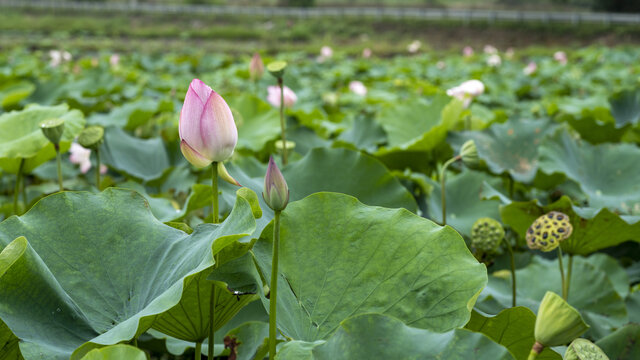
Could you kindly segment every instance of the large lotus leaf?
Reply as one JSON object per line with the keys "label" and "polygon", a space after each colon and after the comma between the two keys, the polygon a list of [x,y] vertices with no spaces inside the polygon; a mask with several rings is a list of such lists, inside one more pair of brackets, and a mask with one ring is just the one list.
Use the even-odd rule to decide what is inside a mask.
{"label": "large lotus leaf", "polygon": [[616,127],[619,128],[623,127],[629,124],[636,125],[640,120],[640,90],[624,90],[613,95],[609,100],[611,108],[611,114],[615,120]]}
{"label": "large lotus leaf", "polygon": [[[496,185],[499,180],[480,172],[467,170],[457,174],[448,173],[446,179],[446,187],[447,225],[451,226],[463,235],[470,236],[473,224],[478,218],[485,217],[498,218],[499,214],[499,206],[500,202],[496,200],[486,200],[483,191],[485,191],[484,182]],[[426,205],[428,210],[427,217],[438,223],[442,222],[441,189],[440,182],[428,179],[429,184],[434,188],[426,200]]]}
{"label": "large lotus leaf", "polygon": [[0,115],[0,167],[9,172],[17,173],[21,158],[26,159],[23,171],[29,172],[39,165],[55,157],[55,151],[53,146],[42,133],[39,124],[42,120],[53,118],[61,118],[65,120],[65,126],[61,141],[61,151],[67,151],[70,143],[80,132],[84,128],[85,121],[81,112],[77,110],[70,110],[66,104],[48,107],[46,106],[32,105],[21,111],[14,111]]}
{"label": "large lotus leaf", "polygon": [[94,114],[88,119],[88,123],[108,127],[114,126],[120,128],[133,129],[145,123],[158,111],[159,101],[148,97],[137,100],[128,102],[112,110],[107,114]]}
{"label": "large lotus leaf", "polygon": [[350,128],[343,132],[337,137],[336,142],[347,147],[353,147],[356,149],[360,149],[371,153],[375,152],[379,145],[386,142],[386,134],[380,124],[366,117],[357,117],[354,120]]}
{"label": "large lotus leaf", "polygon": [[592,208],[582,208],[574,206],[568,197],[564,196],[556,202],[546,206],[542,206],[535,200],[524,202],[513,202],[500,208],[500,212],[503,222],[517,232],[521,239],[525,239],[526,231],[539,216],[551,211],[559,211],[567,214],[570,218],[573,229],[572,235],[561,243],[562,249],[568,253],[586,255],[601,249],[614,246],[628,240],[640,241],[640,216],[621,216],[614,213],[605,208],[596,209]]}
{"label": "large lotus leaf", "polygon": [[615,332],[596,342],[596,345],[600,347],[607,355],[612,360],[635,360],[640,359],[640,324],[628,324]]}
{"label": "large lotus leaf", "polygon": [[593,144],[608,142],[617,142],[628,131],[628,127],[618,127],[604,96],[595,96],[597,97],[583,99],[574,97],[563,99],[563,103],[558,105],[559,112],[556,117],[556,121],[566,122],[581,135],[582,138]]}
{"label": "large lotus leaf", "polygon": [[147,360],[147,356],[145,352],[133,346],[121,344],[117,345],[113,345],[102,348],[92,350],[85,355],[81,360]]}
{"label": "large lotus leaf", "polygon": [[640,157],[640,148],[632,144],[609,144],[593,145],[575,140],[565,131],[560,131],[552,137],[553,141],[547,141],[540,147],[540,169],[548,174],[557,173],[563,173],[570,179],[579,184],[583,192],[588,196],[590,207],[607,207],[629,214],[640,211],[640,180],[640,166],[637,166],[637,161]]}
{"label": "large lotus leaf", "polygon": [[432,359],[463,360],[470,359],[485,360],[514,359],[507,350],[482,334],[473,332],[463,329],[457,329],[444,333],[438,333],[423,329],[407,326],[401,321],[392,317],[379,314],[364,314],[351,317],[343,321],[336,332],[326,341],[319,341],[312,343],[301,341],[294,341],[286,343],[280,348],[276,360],[294,360],[373,359]]}
{"label": "large lotus leaf", "polygon": [[0,360],[19,360],[23,359],[19,347],[19,340],[4,323],[0,319]]}
{"label": "large lotus leaf", "polygon": [[[290,164],[282,169],[290,191],[290,202],[301,199],[315,192],[325,191],[340,192],[357,197],[360,201],[368,205],[382,206],[392,208],[405,208],[413,212],[417,212],[417,205],[411,194],[379,161],[372,157],[356,151],[340,148],[315,148],[299,161]],[[251,163],[236,166],[230,163],[228,170],[242,185],[250,188],[257,193],[264,216],[258,222],[257,230],[261,231],[273,218],[273,212],[264,201],[261,195],[263,191],[265,168]],[[229,191],[222,193],[229,200],[228,195]]]}
{"label": "large lotus leaf", "polygon": [[550,120],[535,120],[513,119],[503,123],[497,123],[482,131],[470,131],[450,134],[452,146],[458,148],[466,141],[470,139],[475,141],[480,158],[484,159],[491,172],[498,174],[509,173],[514,180],[522,182],[529,183],[535,178],[538,168],[538,149],[544,137],[548,135],[555,127],[550,125]]}
{"label": "large lotus leaf", "polygon": [[142,139],[130,135],[120,128],[114,127],[110,127],[105,130],[105,139],[103,144],[100,149],[104,163],[109,165],[114,168],[137,178],[147,181],[155,179],[163,175],[164,171],[169,165],[169,160],[162,138]]}
{"label": "large lotus leaf", "polygon": [[[590,258],[575,256],[573,265],[568,302],[578,310],[591,328],[587,335],[597,339],[606,335],[614,329],[621,326],[627,322],[628,318],[625,304],[621,296],[617,293],[612,281],[604,270],[591,264]],[[541,300],[547,291],[552,291],[561,295],[561,283],[557,260],[546,260],[539,257],[533,257],[529,265],[524,268],[516,270],[518,284],[517,289],[517,304],[528,307],[536,313]],[[477,304],[477,308],[488,313],[495,313],[496,302],[501,308],[509,308],[511,304],[511,280],[509,276],[504,277],[490,276],[488,285],[484,290]],[[568,258],[564,257],[565,273],[567,272]]]}
{"label": "large lotus leaf", "polygon": [[[516,360],[527,360],[532,347],[535,342],[534,331],[536,316],[532,311],[524,307],[515,307],[503,310],[494,317],[486,317],[475,311],[473,312],[470,320],[464,328],[477,332],[483,333],[494,341],[506,347]],[[536,359],[557,360],[563,359],[560,355],[549,348],[545,348],[542,353],[541,352]]]}
{"label": "large lotus leaf", "polygon": [[277,110],[257,97],[248,94],[242,96],[229,98],[229,105],[232,110],[238,131],[238,142],[237,147],[240,149],[246,149],[254,151],[259,151],[264,148],[265,144],[269,141],[277,138],[281,131],[279,114]]}
{"label": "large lotus leaf", "polygon": [[247,246],[237,240],[254,231],[255,223],[249,203],[239,196],[234,210],[222,225],[202,224],[190,235],[163,224],[154,218],[146,201],[138,194],[129,190],[110,188],[99,194],[80,192],[63,192],[43,198],[27,213],[20,217],[11,217],[0,224],[0,244],[7,244],[18,235],[25,236],[29,241],[19,239],[11,243],[12,251],[4,250],[2,257],[13,263],[0,277],[0,317],[22,341],[20,347],[25,359],[68,359],[72,353],[78,359],[93,347],[127,341],[138,336],[149,328],[156,317],[179,303],[184,288],[197,274],[211,268],[213,261],[212,253],[227,247],[240,248]]}
{"label": "large lotus leaf", "polygon": [[[367,206],[350,196],[334,193],[317,193],[291,204],[282,212],[279,274],[278,279],[278,328],[287,336],[297,340],[312,341],[326,338],[338,327],[340,322],[353,315],[373,312],[395,316],[410,325],[435,331],[447,331],[465,324],[469,318],[471,309],[486,280],[486,269],[473,258],[461,237],[450,228],[439,226],[404,209],[391,209]],[[270,279],[273,221],[264,231],[253,249],[264,279]],[[263,302],[268,309],[268,301],[263,298]]]}
{"label": "large lotus leaf", "polygon": [[10,108],[18,104],[18,103],[32,94],[36,88],[34,84],[28,81],[19,81],[17,82],[11,82],[7,84],[0,87],[0,106],[6,109]]}

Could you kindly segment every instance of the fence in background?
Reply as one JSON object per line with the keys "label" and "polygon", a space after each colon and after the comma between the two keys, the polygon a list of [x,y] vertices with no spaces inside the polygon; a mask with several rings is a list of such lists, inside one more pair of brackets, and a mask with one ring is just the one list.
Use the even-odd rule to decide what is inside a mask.
{"label": "fence in background", "polygon": [[13,8],[88,11],[105,12],[144,13],[169,14],[201,14],[276,17],[312,18],[324,17],[337,18],[341,17],[358,18],[380,18],[403,19],[432,20],[452,20],[466,22],[478,21],[495,22],[530,22],[549,23],[592,24],[596,23],[607,25],[611,24],[640,25],[640,14],[597,13],[591,12],[561,12],[539,11],[499,10],[476,10],[382,7],[321,7],[301,8],[279,7],[237,6],[148,4],[135,2],[125,3],[99,2],[45,1],[13,0],[0,0],[0,7]]}

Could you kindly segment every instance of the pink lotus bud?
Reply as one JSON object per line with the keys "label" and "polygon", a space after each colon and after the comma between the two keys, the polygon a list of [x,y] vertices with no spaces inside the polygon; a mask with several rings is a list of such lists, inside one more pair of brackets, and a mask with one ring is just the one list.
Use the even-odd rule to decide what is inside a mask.
{"label": "pink lotus bud", "polygon": [[110,64],[112,67],[116,67],[119,65],[120,57],[117,53],[116,54],[112,54],[109,59]]}
{"label": "pink lotus bud", "polygon": [[481,95],[485,90],[484,84],[481,81],[473,79],[475,80],[469,80],[464,82],[458,86],[452,88],[447,90],[447,95],[454,97],[462,101],[465,108],[469,106],[472,99],[477,96]]}
{"label": "pink lotus bud", "polygon": [[372,50],[368,48],[364,48],[366,49],[363,49],[362,54],[363,58],[370,58],[372,55]]}
{"label": "pink lotus bud", "polygon": [[558,51],[554,53],[554,60],[558,61],[560,64],[565,65],[566,65],[568,61],[566,53],[562,51]]}
{"label": "pink lotus bud", "polygon": [[264,72],[264,64],[259,54],[260,53],[255,52],[253,56],[250,63],[249,70],[250,76],[253,81],[260,79],[263,76]]}
{"label": "pink lotus bud", "polygon": [[[280,87],[276,85],[267,87],[268,92],[267,101],[275,107],[280,107],[280,98],[281,96],[280,91]],[[284,85],[284,94],[283,92],[284,100],[284,107],[291,107],[295,104],[297,100],[297,96],[291,89]]]}
{"label": "pink lotus bud", "polygon": [[537,68],[537,64],[534,62],[529,62],[527,66],[523,69],[523,73],[526,75],[531,75],[536,72]]}
{"label": "pink lotus bud", "polygon": [[232,155],[237,142],[237,129],[230,109],[222,97],[199,79],[194,79],[189,86],[181,112],[179,123],[179,133],[181,141],[180,147],[183,154],[190,163],[197,167],[204,167],[214,162],[221,162],[227,159]]}
{"label": "pink lotus bud", "polygon": [[367,88],[366,87],[362,82],[358,81],[352,81],[349,83],[349,87],[350,91],[360,96],[366,96],[367,92]]}
{"label": "pink lotus bud", "polygon": [[323,46],[321,49],[320,56],[324,57],[325,58],[331,58],[333,55],[333,51],[331,47],[327,46]]}
{"label": "pink lotus bud", "polygon": [[287,183],[278,167],[271,156],[269,162],[265,178],[263,197],[269,207],[275,211],[281,211],[285,209],[289,200],[289,191]]}
{"label": "pink lotus bud", "polygon": [[70,154],[69,159],[71,163],[76,164],[80,166],[80,171],[84,174],[88,172],[92,165],[90,159],[91,150],[85,148],[75,142],[71,144],[70,150]]}
{"label": "pink lotus bud", "polygon": [[470,57],[474,55],[474,51],[472,47],[470,46],[465,46],[462,52],[464,57]]}

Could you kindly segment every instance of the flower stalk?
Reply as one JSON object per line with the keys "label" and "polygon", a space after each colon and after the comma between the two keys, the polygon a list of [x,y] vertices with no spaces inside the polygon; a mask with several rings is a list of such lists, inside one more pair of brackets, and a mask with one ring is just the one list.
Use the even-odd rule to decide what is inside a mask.
{"label": "flower stalk", "polygon": [[446,191],[445,187],[446,179],[445,180],[446,175],[446,171],[449,166],[456,161],[462,159],[461,155],[457,155],[446,162],[443,166],[440,173],[441,189],[441,196],[442,218],[441,225],[444,226],[446,225]]}
{"label": "flower stalk", "polygon": [[505,241],[510,258],[510,266],[512,282],[512,307],[516,307],[516,297],[517,299],[516,290],[516,278],[515,259],[512,247],[508,239],[505,236],[504,241]]}
{"label": "flower stalk", "polygon": [[22,180],[25,160],[26,159],[22,158],[20,159],[20,163],[16,177],[16,181],[14,191],[13,207],[13,211],[15,215],[19,215],[18,210],[18,199],[20,191],[20,184]]}
{"label": "flower stalk", "polygon": [[55,149],[56,153],[57,173],[59,186],[59,190],[62,191],[64,190],[63,183],[62,171],[61,166],[61,156],[59,146],[59,144],[54,144]]}
{"label": "flower stalk", "polygon": [[281,211],[275,211],[273,238],[272,264],[270,290],[269,333],[269,359],[272,360],[275,358],[276,350],[276,317],[277,295],[278,264],[279,257],[278,257],[280,234],[280,219]]}
{"label": "flower stalk", "polygon": [[[216,293],[216,287],[214,283],[212,283],[210,301],[210,321],[208,343],[208,358],[213,359],[214,353],[215,321]],[[213,161],[212,166],[212,223],[216,224],[219,223],[219,204],[218,181],[218,163]],[[216,253],[214,256],[214,270],[218,265],[218,257]]]}

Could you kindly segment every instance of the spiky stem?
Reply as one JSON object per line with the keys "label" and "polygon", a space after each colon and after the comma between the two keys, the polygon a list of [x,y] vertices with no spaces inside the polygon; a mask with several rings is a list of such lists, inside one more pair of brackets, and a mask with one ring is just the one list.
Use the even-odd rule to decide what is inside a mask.
{"label": "spiky stem", "polygon": [[563,259],[562,261],[563,256],[561,246],[558,246],[558,257],[559,269],[561,277],[562,291],[562,296],[564,300],[567,300],[567,291],[566,287],[564,270],[563,263]]}
{"label": "spiky stem", "polygon": [[59,146],[59,144],[54,144],[55,149],[56,153],[57,171],[59,187],[60,191],[64,191],[63,185],[63,181],[61,165],[61,156]]}
{"label": "spiky stem", "polygon": [[516,307],[516,281],[515,260],[513,250],[509,241],[505,236],[504,240],[507,246],[508,251],[510,256],[511,273],[512,281],[512,307]]}

